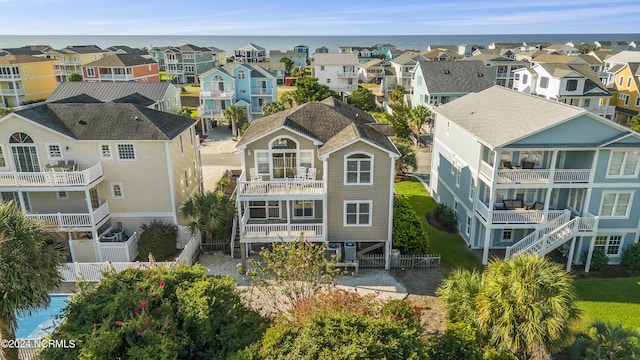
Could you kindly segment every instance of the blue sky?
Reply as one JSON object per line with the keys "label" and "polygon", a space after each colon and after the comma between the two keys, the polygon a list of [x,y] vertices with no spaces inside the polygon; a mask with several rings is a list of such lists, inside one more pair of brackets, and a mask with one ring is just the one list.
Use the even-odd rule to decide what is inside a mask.
{"label": "blue sky", "polygon": [[309,2],[272,1],[188,0],[158,1],[118,0],[105,1],[49,0],[0,0],[3,15],[0,24],[0,35],[247,35],[397,35],[496,34],[595,33],[640,33],[640,1],[636,0],[451,0],[447,1],[415,0],[396,1],[392,0],[325,0]]}

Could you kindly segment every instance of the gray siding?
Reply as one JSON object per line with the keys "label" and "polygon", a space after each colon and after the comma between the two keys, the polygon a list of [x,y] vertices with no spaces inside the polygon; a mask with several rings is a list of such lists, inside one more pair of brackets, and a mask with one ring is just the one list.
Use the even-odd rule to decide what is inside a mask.
{"label": "gray siding", "polygon": [[[391,159],[388,153],[362,142],[357,142],[351,145],[330,154],[328,161],[328,201],[327,206],[329,227],[328,232],[328,240],[333,241],[347,240],[360,241],[384,241],[388,239],[389,223],[390,190],[391,182]],[[364,151],[374,155],[373,177],[373,185],[344,185],[345,170],[344,156],[354,151]],[[372,200],[372,226],[344,226],[344,200]]]}
{"label": "gray siding", "polygon": [[574,119],[563,123],[525,138],[513,144],[515,146],[522,144],[559,144],[574,143],[579,144],[598,143],[603,142],[623,133],[620,130],[584,115]]}

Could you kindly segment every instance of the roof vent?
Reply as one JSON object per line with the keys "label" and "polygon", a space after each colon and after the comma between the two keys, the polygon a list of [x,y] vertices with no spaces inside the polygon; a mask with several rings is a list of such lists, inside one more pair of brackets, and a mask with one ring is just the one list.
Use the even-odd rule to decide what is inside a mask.
{"label": "roof vent", "polygon": [[477,72],[477,76],[479,77],[483,77],[483,73],[479,72]]}
{"label": "roof vent", "polygon": [[140,118],[136,115],[134,119],[137,121],[141,121],[143,120],[139,119]]}
{"label": "roof vent", "polygon": [[76,122],[79,124],[82,125],[87,125],[87,122],[84,120],[80,120]]}
{"label": "roof vent", "polygon": [[446,74],[450,74],[450,71],[448,70],[443,70],[443,73]]}

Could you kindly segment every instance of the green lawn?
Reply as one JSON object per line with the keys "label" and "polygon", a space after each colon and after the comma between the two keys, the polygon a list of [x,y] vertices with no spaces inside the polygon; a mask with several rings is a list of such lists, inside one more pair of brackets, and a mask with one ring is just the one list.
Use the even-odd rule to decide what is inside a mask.
{"label": "green lawn", "polygon": [[433,211],[436,203],[434,199],[430,196],[422,184],[416,178],[411,178],[410,180],[401,182],[395,184],[395,189],[398,195],[406,197],[425,225],[429,238],[429,243],[430,253],[441,254],[441,262],[442,268],[446,271],[456,267],[475,268],[482,270],[482,263],[469,251],[465,242],[459,235],[446,232],[440,231],[430,226],[426,220],[425,215]]}
{"label": "green lawn", "polygon": [[588,325],[592,320],[599,319],[605,321],[622,323],[626,327],[636,328],[640,331],[640,277],[630,277],[628,278],[593,278],[579,279],[575,280],[575,284],[579,298],[578,305],[583,312],[583,320],[580,327]]}

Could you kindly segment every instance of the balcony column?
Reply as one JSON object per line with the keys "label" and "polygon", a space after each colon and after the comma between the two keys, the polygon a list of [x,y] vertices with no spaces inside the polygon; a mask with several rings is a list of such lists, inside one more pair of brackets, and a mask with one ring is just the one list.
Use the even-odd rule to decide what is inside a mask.
{"label": "balcony column", "polygon": [[17,191],[20,204],[20,207],[23,212],[27,212],[27,211],[24,199],[23,192],[21,191]]}
{"label": "balcony column", "polygon": [[589,272],[590,268],[590,264],[592,259],[593,251],[594,251],[595,243],[596,236],[594,235],[595,236],[591,236],[590,244],[587,255],[586,261],[584,265],[585,267],[585,272]]}
{"label": "balcony column", "polygon": [[549,204],[551,197],[553,189],[553,185],[551,185],[555,183],[555,174],[557,158],[558,154],[558,150],[554,150],[552,154],[551,160],[549,168],[549,183],[551,186],[546,189],[543,213],[543,218],[542,223],[546,222],[548,218]]}
{"label": "balcony column", "polygon": [[287,228],[287,238],[291,239],[291,228],[290,209],[290,204],[291,200],[287,199],[285,202],[286,202]]}
{"label": "balcony column", "polygon": [[567,258],[567,262],[566,271],[570,271],[573,260],[574,251],[575,249],[576,237],[574,236],[571,241],[571,243],[569,251]]}

